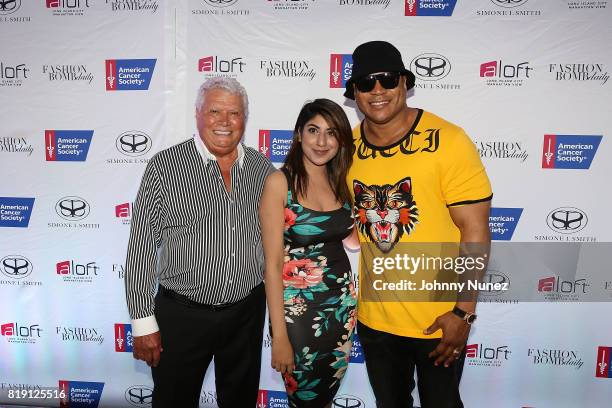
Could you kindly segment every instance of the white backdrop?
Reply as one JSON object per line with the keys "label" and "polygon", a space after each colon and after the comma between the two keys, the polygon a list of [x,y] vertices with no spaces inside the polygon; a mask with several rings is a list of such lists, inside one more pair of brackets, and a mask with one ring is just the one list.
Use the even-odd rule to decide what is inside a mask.
{"label": "white backdrop", "polygon": [[[362,42],[383,38],[395,44],[418,79],[408,105],[429,110],[463,127],[478,146],[495,192],[491,222],[495,239],[523,242],[575,241],[612,242],[607,212],[610,200],[610,134],[612,7],[607,1],[559,0],[189,0],[12,0],[0,2],[0,106],[0,327],[0,404],[60,405],[57,400],[44,402],[9,398],[9,390],[37,390],[59,386],[73,395],[60,406],[149,407],[152,383],[148,366],[132,359],[128,317],[123,289],[123,272],[131,209],[144,167],[154,152],[190,137],[194,132],[193,103],[198,85],[215,74],[235,76],[247,89],[251,101],[245,143],[260,149],[279,163],[301,105],[307,100],[325,96],[343,105],[353,125],[360,121],[353,103],[342,96],[343,77],[350,74],[350,52]],[[478,307],[479,319],[470,336],[462,389],[465,407],[607,407],[612,397],[610,302],[585,302],[588,293],[612,298],[612,281],[606,264],[598,264],[600,275],[574,277],[562,303],[549,303],[541,278],[563,283],[561,272],[534,276],[534,296],[543,302],[528,303],[490,293]],[[375,407],[360,349],[356,347],[335,407]],[[285,406],[282,381],[269,367],[269,335],[265,334],[259,407]],[[215,407],[214,379],[210,369],[202,390],[201,407]],[[493,258],[490,279],[504,279],[511,273]]]}

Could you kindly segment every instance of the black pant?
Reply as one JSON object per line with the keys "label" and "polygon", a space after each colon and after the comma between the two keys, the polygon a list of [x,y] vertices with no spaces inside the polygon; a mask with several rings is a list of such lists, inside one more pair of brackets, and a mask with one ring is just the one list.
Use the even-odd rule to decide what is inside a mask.
{"label": "black pant", "polygon": [[459,393],[459,384],[464,362],[464,354],[447,368],[442,363],[437,367],[433,364],[435,360],[428,357],[429,353],[434,350],[439,343],[440,339],[425,339],[405,337],[375,330],[358,321],[358,335],[363,348],[368,376],[376,398],[376,407],[381,408],[413,408],[413,399],[411,394],[415,386],[414,375],[415,367],[417,372],[419,397],[422,408],[464,408]]}
{"label": "black pant", "polygon": [[189,307],[173,299],[158,294],[155,300],[155,314],[160,330],[163,351],[158,366],[151,369],[154,383],[153,400],[153,408],[198,408],[202,385],[207,368],[214,356],[217,403],[220,408],[254,407],[257,399],[261,366],[261,350],[265,312],[265,294],[263,284],[255,288],[247,299],[231,307],[216,311]]}

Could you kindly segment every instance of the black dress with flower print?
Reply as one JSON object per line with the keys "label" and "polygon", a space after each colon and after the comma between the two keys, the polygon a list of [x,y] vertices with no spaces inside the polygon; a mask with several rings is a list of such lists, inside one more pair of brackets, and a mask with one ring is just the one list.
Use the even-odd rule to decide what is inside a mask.
{"label": "black dress with flower print", "polygon": [[349,260],[343,248],[342,240],[350,235],[353,225],[350,206],[347,202],[339,209],[325,212],[308,209],[299,204],[288,190],[285,212],[285,256],[283,270],[284,296],[284,311],[288,334],[295,355],[295,370],[292,375],[283,376],[290,407],[322,407],[329,403],[336,393],[347,368],[352,344],[352,337],[355,324],[355,311],[356,299]]}

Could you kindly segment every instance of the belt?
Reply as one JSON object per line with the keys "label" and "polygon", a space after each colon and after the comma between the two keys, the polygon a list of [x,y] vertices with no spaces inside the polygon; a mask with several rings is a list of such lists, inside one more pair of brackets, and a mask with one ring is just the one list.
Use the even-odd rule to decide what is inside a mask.
{"label": "belt", "polygon": [[[194,301],[190,299],[186,296],[178,293],[159,285],[158,293],[165,297],[173,300],[182,305],[187,307],[200,309],[214,311],[218,311],[230,308],[244,302],[248,299],[250,295],[240,300],[235,302],[216,304],[204,304]],[[253,289],[254,291],[259,285]]]}

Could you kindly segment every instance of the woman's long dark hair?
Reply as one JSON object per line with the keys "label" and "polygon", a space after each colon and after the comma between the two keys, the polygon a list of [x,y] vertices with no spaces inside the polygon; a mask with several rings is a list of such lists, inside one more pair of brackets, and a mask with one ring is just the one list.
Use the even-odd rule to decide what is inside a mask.
{"label": "woman's long dark hair", "polygon": [[283,166],[288,171],[291,182],[289,187],[295,200],[299,196],[306,197],[308,182],[308,177],[303,160],[304,153],[299,138],[307,122],[319,114],[333,130],[339,146],[337,154],[326,164],[328,181],[337,201],[351,203],[351,197],[346,180],[347,173],[352,162],[353,140],[351,126],[343,109],[336,103],[328,99],[321,98],[305,104],[299,114],[294,128],[293,141]]}

